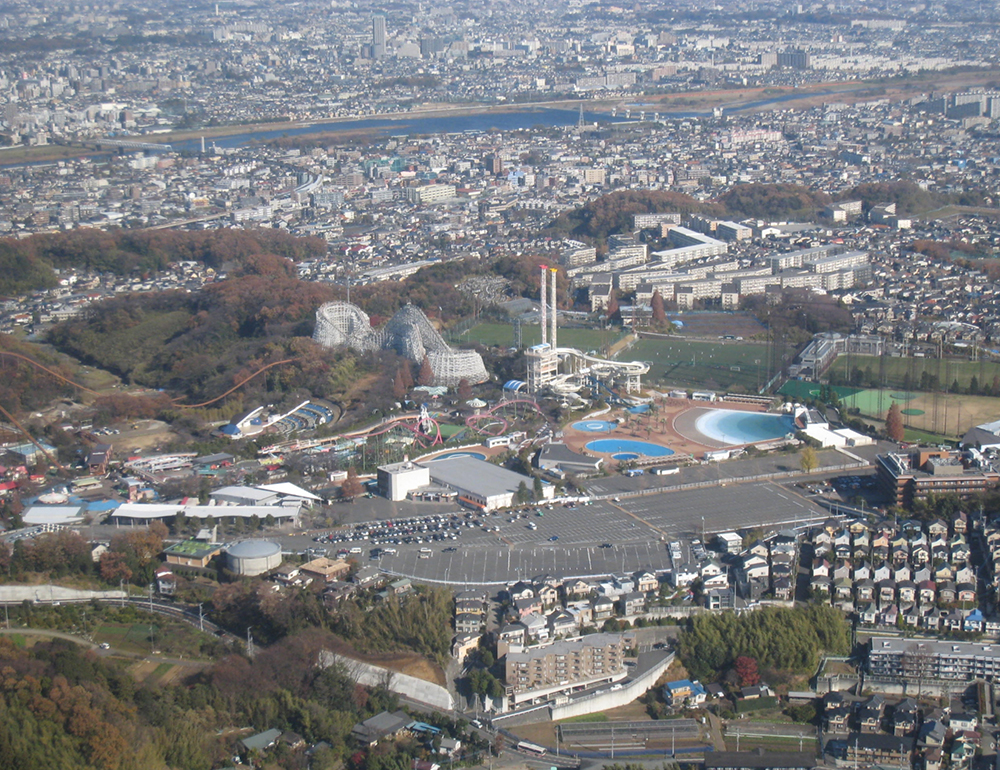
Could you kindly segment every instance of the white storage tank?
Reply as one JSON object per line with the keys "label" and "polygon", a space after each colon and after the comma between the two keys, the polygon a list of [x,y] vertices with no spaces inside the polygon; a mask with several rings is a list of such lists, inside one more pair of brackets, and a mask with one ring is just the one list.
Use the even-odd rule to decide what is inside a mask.
{"label": "white storage tank", "polygon": [[253,576],[262,574],[278,567],[282,561],[281,547],[276,543],[265,540],[247,540],[236,544],[226,550],[226,559],[228,568],[233,572],[240,575]]}

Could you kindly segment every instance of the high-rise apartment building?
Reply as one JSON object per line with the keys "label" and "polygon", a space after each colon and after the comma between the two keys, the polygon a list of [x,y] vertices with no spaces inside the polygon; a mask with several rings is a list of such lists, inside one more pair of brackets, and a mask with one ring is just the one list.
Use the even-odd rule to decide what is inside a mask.
{"label": "high-rise apartment building", "polygon": [[386,54],[386,21],[384,16],[380,15],[374,15],[372,21],[372,58],[376,59],[383,58]]}

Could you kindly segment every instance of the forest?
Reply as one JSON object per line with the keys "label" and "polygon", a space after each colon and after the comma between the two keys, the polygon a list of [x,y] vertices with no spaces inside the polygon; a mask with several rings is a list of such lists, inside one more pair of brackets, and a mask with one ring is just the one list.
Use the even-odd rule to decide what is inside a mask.
{"label": "forest", "polygon": [[834,655],[846,655],[849,651],[849,628],[842,613],[831,606],[809,605],[792,608],[766,608],[755,612],[738,615],[732,612],[698,615],[691,618],[679,641],[680,658],[692,676],[706,682],[716,681],[733,668],[739,658],[743,656],[754,658],[760,667],[762,677],[773,685],[776,678],[791,674],[808,674],[816,668],[822,650]]}
{"label": "forest", "polygon": [[[298,733],[310,745],[324,740],[329,746],[314,754],[308,767],[325,770],[348,763],[352,770],[388,770],[431,755],[429,747],[412,742],[355,750],[348,737],[354,724],[377,713],[398,708],[397,698],[383,686],[362,688],[340,666],[318,667],[319,652],[337,643],[328,634],[311,629],[258,652],[253,660],[232,653],[179,684],[148,686],[136,684],[124,661],[99,657],[91,650],[63,640],[42,641],[30,647],[18,646],[12,639],[0,636],[0,766],[7,770],[74,767],[83,770],[198,770],[230,763],[238,739],[271,728]],[[304,753],[279,745],[267,758],[276,768],[306,768],[308,760]],[[458,736],[462,727],[445,717],[424,714],[419,717],[442,728],[445,735]]]}

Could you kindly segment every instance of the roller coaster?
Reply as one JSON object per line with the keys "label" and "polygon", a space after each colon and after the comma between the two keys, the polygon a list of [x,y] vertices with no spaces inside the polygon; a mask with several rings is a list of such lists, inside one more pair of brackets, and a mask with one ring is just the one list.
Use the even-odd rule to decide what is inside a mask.
{"label": "roller coaster", "polygon": [[516,409],[518,404],[523,404],[526,408],[531,409],[541,415],[541,411],[537,403],[533,400],[525,398],[514,398],[501,401],[492,407],[476,414],[468,416],[465,420],[466,426],[484,435],[491,436],[503,435],[509,428],[509,421],[497,413],[512,406]]}
{"label": "roller coaster", "polygon": [[[424,449],[445,444],[439,421],[429,413],[427,406],[423,405],[420,411],[385,419],[370,427],[321,438],[281,442],[261,448],[259,454],[265,456],[279,456],[287,453],[314,450],[383,435],[399,429],[412,435],[417,445]],[[502,435],[510,428],[510,421],[500,413],[511,408],[516,410],[520,407],[542,414],[538,404],[530,398],[508,398],[481,412],[467,417],[465,421],[466,427],[486,436]]]}

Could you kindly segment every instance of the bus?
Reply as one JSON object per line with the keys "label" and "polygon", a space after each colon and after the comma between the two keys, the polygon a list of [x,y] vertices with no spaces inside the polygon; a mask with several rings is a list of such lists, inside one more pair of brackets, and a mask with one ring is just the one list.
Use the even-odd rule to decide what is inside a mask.
{"label": "bus", "polygon": [[525,741],[521,741],[516,745],[517,750],[529,754],[536,756],[544,756],[547,752],[547,748]]}

